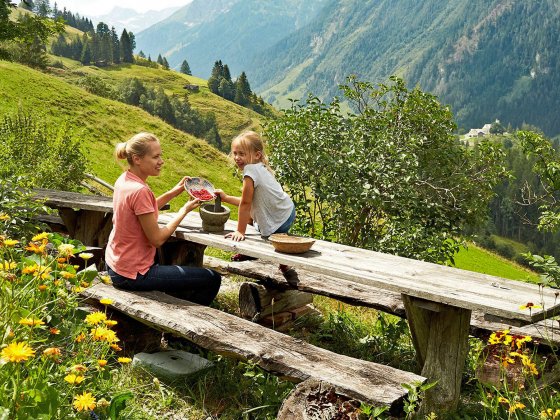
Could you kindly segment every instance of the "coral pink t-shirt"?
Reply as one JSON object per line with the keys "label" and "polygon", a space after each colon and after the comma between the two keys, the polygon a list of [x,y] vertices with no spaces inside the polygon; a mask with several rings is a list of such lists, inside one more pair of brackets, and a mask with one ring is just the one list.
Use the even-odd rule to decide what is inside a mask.
{"label": "coral pink t-shirt", "polygon": [[119,177],[115,183],[113,195],[113,228],[110,234],[105,255],[106,262],[111,269],[120,275],[130,279],[136,279],[138,273],[145,274],[154,262],[156,248],[149,241],[144,232],[137,216],[144,214],[153,213],[153,217],[157,220],[158,216],[157,202],[153,193],[146,183],[128,170]]}

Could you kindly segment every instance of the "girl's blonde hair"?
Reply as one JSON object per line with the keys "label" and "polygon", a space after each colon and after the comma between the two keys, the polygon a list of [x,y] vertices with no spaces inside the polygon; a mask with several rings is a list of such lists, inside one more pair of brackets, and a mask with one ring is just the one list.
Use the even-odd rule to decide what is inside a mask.
{"label": "girl's blonde hair", "polygon": [[119,143],[116,146],[114,156],[115,154],[116,159],[126,159],[129,165],[133,164],[132,156],[135,155],[142,157],[146,155],[150,149],[150,142],[159,142],[159,140],[153,133],[142,132],[135,135],[127,141]]}
{"label": "girl's blonde hair", "polygon": [[264,142],[258,133],[251,131],[244,131],[233,139],[232,144],[237,143],[245,153],[251,156],[251,163],[253,160],[254,156],[257,152],[261,152],[261,157],[260,162],[264,164],[270,171],[271,169],[269,163],[268,157],[265,152],[264,147]]}

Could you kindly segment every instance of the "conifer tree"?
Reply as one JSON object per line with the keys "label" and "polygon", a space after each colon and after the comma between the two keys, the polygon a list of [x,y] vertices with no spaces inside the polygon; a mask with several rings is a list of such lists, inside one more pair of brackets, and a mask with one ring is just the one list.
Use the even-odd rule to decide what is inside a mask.
{"label": "conifer tree", "polygon": [[235,86],[235,95],[234,102],[244,106],[248,104],[250,100],[252,93],[247,77],[245,72],[243,71],[236,81]]}
{"label": "conifer tree", "polygon": [[164,69],[169,70],[169,64],[166,58],[164,56],[162,60],[162,65]]}
{"label": "conifer tree", "polygon": [[188,75],[192,75],[192,73],[189,65],[187,61],[185,60],[184,60],[181,65],[180,70],[181,73]]}
{"label": "conifer tree", "polygon": [[210,91],[214,93],[219,95],[220,93],[219,89],[221,80],[223,77],[223,66],[221,60],[215,62],[210,78],[208,80],[208,86]]}
{"label": "conifer tree", "polygon": [[133,49],[129,35],[125,28],[123,31],[120,40],[120,47],[121,61],[124,63],[133,63],[134,61],[133,53]]}
{"label": "conifer tree", "polygon": [[90,43],[89,41],[86,41],[83,46],[82,54],[81,55],[80,62],[84,65],[89,65],[91,62],[92,58],[92,54],[91,50]]}
{"label": "conifer tree", "polygon": [[162,54],[158,54],[158,56],[156,62],[161,65],[163,65],[163,59],[161,55]]}
{"label": "conifer tree", "polygon": [[118,64],[121,62],[120,55],[120,42],[118,36],[114,27],[112,27],[111,30],[110,34],[112,53],[112,61],[114,64]]}

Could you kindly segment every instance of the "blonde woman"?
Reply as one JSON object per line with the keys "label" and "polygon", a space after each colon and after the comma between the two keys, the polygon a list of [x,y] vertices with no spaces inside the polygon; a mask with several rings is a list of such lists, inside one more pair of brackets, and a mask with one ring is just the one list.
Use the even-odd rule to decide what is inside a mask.
{"label": "blonde woman", "polygon": [[126,142],[117,144],[115,152],[116,159],[126,159],[129,167],[115,182],[113,197],[113,226],[105,253],[105,259],[114,287],[127,290],[159,290],[204,305],[209,305],[218,293],[221,281],[221,275],[211,269],[172,265],[160,265],[155,263],[156,248],[164,244],[188,213],[199,206],[199,199],[193,199],[184,204],[173,219],[164,226],[158,225],[158,210],[184,191],[183,184],[188,177],[184,178],[169,191],[156,198],[146,181],[149,176],[158,176],[164,163],[161,146],[157,136],[143,132],[134,136]]}

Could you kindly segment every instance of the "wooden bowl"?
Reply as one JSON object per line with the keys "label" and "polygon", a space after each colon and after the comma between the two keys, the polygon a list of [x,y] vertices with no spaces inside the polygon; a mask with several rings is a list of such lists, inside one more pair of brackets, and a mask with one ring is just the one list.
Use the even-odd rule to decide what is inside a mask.
{"label": "wooden bowl", "polygon": [[299,254],[307,252],[312,246],[315,242],[315,239],[306,237],[295,236],[286,234],[273,234],[268,238],[273,245],[276,251],[285,253],[294,254]]}

